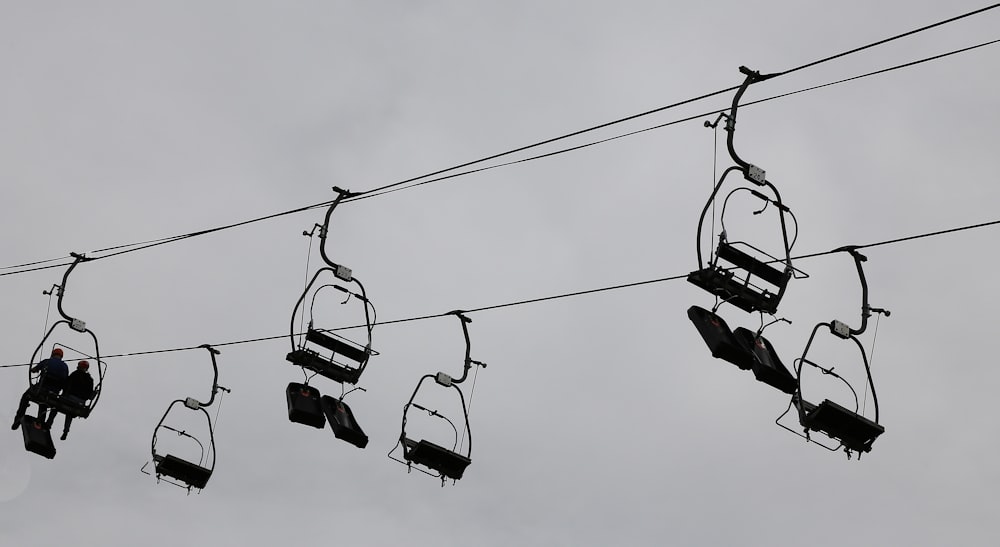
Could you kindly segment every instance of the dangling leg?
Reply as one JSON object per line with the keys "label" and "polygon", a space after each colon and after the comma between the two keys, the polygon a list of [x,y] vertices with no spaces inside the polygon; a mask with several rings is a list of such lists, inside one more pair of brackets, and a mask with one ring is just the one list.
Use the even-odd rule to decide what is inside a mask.
{"label": "dangling leg", "polygon": [[59,440],[66,440],[73,418],[74,417],[66,413],[64,420],[64,427],[63,432]]}
{"label": "dangling leg", "polygon": [[46,417],[48,409],[47,405],[39,404],[39,409],[37,419],[38,424],[46,424]]}
{"label": "dangling leg", "polygon": [[28,391],[27,389],[22,396],[19,406],[15,415],[13,425],[12,423],[11,429],[14,430],[18,429],[29,404],[29,394],[31,387]]}

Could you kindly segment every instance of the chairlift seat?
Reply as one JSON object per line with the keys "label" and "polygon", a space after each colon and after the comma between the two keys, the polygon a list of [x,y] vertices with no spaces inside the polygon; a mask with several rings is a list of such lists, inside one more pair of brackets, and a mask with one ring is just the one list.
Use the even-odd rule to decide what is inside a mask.
{"label": "chairlift seat", "polygon": [[697,306],[691,306],[687,313],[711,351],[713,356],[729,362],[744,370],[750,370],[753,365],[753,355],[736,337],[722,318],[713,312]]}
{"label": "chairlift seat", "polygon": [[36,386],[29,394],[29,400],[41,405],[46,406],[53,410],[74,418],[87,418],[91,410],[84,400],[67,395],[59,395],[58,393]]}
{"label": "chairlift seat", "polygon": [[778,269],[766,263],[739,249],[734,244],[724,241],[717,246],[717,254],[718,258],[725,260],[737,267],[744,269],[750,274],[760,278],[772,285],[782,288],[786,285],[791,276],[791,271]]}
{"label": "chairlift seat", "polygon": [[356,362],[361,363],[365,361],[369,355],[365,348],[359,346],[343,338],[318,331],[310,328],[307,332],[306,340],[330,350],[336,354]]}
{"label": "chairlift seat", "polygon": [[471,462],[470,458],[457,453],[425,440],[416,441],[403,437],[404,458],[408,461],[423,465],[440,473],[442,476],[456,480],[461,479],[466,468]]}
{"label": "chairlift seat", "polygon": [[49,429],[35,417],[28,415],[24,415],[21,421],[21,428],[26,450],[40,455],[46,458],[51,459],[55,457],[56,451]]}
{"label": "chairlift seat", "polygon": [[862,452],[869,452],[875,439],[884,432],[884,427],[829,400],[825,400],[817,406],[813,404],[797,398],[796,403],[800,411],[800,423],[809,429],[815,431],[820,431],[828,436],[841,442],[847,449]]}
{"label": "chairlift seat", "polygon": [[363,449],[367,446],[369,439],[356,420],[352,410],[345,402],[329,396],[323,396],[321,400],[323,411],[334,433],[335,437]]}
{"label": "chairlift seat", "polygon": [[753,354],[752,372],[757,380],[790,395],[794,393],[798,387],[796,378],[791,374],[781,361],[771,343],[762,336],[757,336],[754,332],[739,326],[734,332],[735,337]]}
{"label": "chairlift seat", "polygon": [[689,274],[687,280],[693,284],[717,296],[721,299],[747,312],[762,311],[766,313],[776,313],[778,302],[777,296],[765,290],[759,290],[747,282],[736,279],[733,272],[717,267],[709,267]]}
{"label": "chairlift seat", "polygon": [[[776,312],[780,297],[792,276],[791,269],[780,270],[739,249],[733,244],[721,240],[716,253],[716,257],[733,264],[734,268],[723,267],[716,264],[688,274],[688,281],[747,312],[761,311],[772,314]],[[773,286],[771,290],[757,286],[750,281],[753,276]],[[741,269],[747,272],[746,279],[741,279],[736,276],[736,269]]]}
{"label": "chairlift seat", "polygon": [[162,456],[154,454],[153,458],[157,475],[164,475],[175,479],[191,487],[202,489],[205,487],[213,471],[169,454]]}
{"label": "chairlift seat", "polygon": [[360,369],[356,369],[350,368],[334,360],[325,358],[313,351],[308,349],[299,349],[291,352],[286,355],[286,360],[296,365],[315,372],[320,375],[340,383],[347,383],[353,385],[357,383],[360,377]]}
{"label": "chairlift seat", "polygon": [[321,403],[321,394],[316,388],[298,383],[289,383],[286,389],[286,395],[289,421],[298,423],[321,429],[325,427],[325,419]]}

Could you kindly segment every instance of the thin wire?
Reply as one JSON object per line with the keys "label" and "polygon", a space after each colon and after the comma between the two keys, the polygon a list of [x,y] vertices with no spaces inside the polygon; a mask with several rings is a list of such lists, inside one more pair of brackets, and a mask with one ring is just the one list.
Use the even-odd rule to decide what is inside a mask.
{"label": "thin wire", "polygon": [[[428,180],[417,181],[562,140],[701,100],[737,89],[739,85],[714,92],[601,124],[476,160],[365,191],[343,200],[345,202],[363,199],[488,170],[548,157],[577,150],[718,113],[725,110],[717,110],[604,139],[593,142],[527,158],[457,173]],[[224,226],[142,242],[126,244],[93,251],[99,253],[113,250],[117,251],[93,259],[106,258],[229,229],[329,205],[331,201],[324,202]],[[740,106],[748,106],[830,86],[915,65],[994,44],[1000,40],[994,40],[939,55],[865,74],[746,103]],[[990,6],[870,44],[772,75],[771,78],[785,75],[904,37],[990,10],[1000,6],[995,4]],[[69,262],[24,269],[17,269],[24,266],[41,264],[61,259],[49,259],[16,266],[0,267],[1,270],[13,269],[17,271],[0,273],[0,277],[66,266]]]}
{"label": "thin wire", "polygon": [[[874,330],[874,333],[869,352],[870,353],[870,357],[868,361],[868,368],[871,369],[874,362],[875,350],[875,344],[877,339],[878,327],[882,313],[878,313],[876,317],[876,322]],[[862,410],[862,416],[866,409],[866,405],[868,389],[868,384],[866,381],[865,386]]]}
{"label": "thin wire", "polygon": [[[573,297],[683,279],[687,279],[688,273],[671,276],[598,288],[524,300],[469,309],[464,309],[464,313],[473,313]],[[1000,224],[1000,219],[992,221],[888,240],[854,246],[857,249],[871,248],[987,227]],[[203,345],[135,352],[105,356],[101,360],[117,358],[202,349]],[[449,312],[372,323],[372,326],[378,326],[411,322],[450,316]],[[288,334],[211,344],[216,347],[253,343],[287,338]],[[823,256],[842,252],[837,249],[794,257],[794,261]],[[324,330],[328,332],[366,328],[368,324],[363,324]],[[30,363],[0,365],[0,368],[8,368],[30,366]]]}
{"label": "thin wire", "polygon": [[42,331],[42,336],[44,337],[48,329],[51,308],[52,298],[52,293],[55,289],[53,288],[48,295],[48,302],[45,320]]}
{"label": "thin wire", "polygon": [[[466,418],[467,424],[471,414],[473,401],[478,373],[479,368],[478,364],[475,368],[473,380],[465,418]],[[464,441],[466,433],[466,429],[463,429],[458,447],[459,453],[464,447]]]}
{"label": "thin wire", "polygon": [[986,7],[928,25],[881,40],[847,51],[805,64],[800,66],[780,73],[774,76],[783,76],[846,56],[891,42],[906,37],[966,18],[1000,7],[1000,3],[996,3]]}
{"label": "thin wire", "polygon": [[[303,292],[307,291],[309,280],[309,270],[311,258],[311,251],[313,240],[311,233],[309,236],[309,245],[307,255]],[[302,332],[304,328],[305,318],[305,311],[303,308],[300,320],[300,332]],[[299,345],[302,346],[303,343],[301,335],[299,338]]]}

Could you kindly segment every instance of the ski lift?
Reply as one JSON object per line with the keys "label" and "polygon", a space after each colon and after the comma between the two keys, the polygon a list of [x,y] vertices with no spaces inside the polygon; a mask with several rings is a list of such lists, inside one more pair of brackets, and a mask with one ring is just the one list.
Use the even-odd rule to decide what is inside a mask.
{"label": "ski lift", "polygon": [[[26,449],[48,458],[54,458],[55,451],[42,409],[52,413],[49,423],[57,412],[73,418],[86,418],[90,416],[100,397],[107,368],[107,364],[100,357],[99,345],[96,335],[88,328],[83,320],[69,316],[63,308],[63,300],[69,275],[80,263],[89,260],[82,254],[70,253],[74,260],[64,274],[60,285],[54,285],[52,289],[42,293],[51,295],[54,290],[57,297],[57,310],[62,318],[51,325],[34,351],[29,362],[34,364],[41,360],[43,348],[56,330],[67,327],[76,333],[89,335],[88,341],[93,343],[93,354],[74,350],[85,358],[96,363],[97,377],[90,399],[84,400],[46,388],[42,381],[42,372],[32,372],[30,366],[28,373],[29,386],[26,393],[29,402],[35,402],[39,407],[38,418],[25,416],[21,423]],[[52,347],[74,349],[67,345],[54,343]]]}
{"label": "ski lift", "polygon": [[[462,478],[465,470],[471,463],[471,432],[467,407],[464,395],[459,385],[467,379],[470,368],[474,365],[486,368],[486,363],[470,359],[471,345],[467,324],[472,321],[458,310],[449,313],[457,316],[461,323],[466,344],[464,367],[462,376],[456,379],[443,372],[435,374],[427,374],[421,377],[409,400],[403,408],[402,427],[399,440],[389,454],[389,458],[406,465],[410,470],[415,465],[420,465],[436,473],[432,473],[418,467],[417,469],[429,475],[440,477],[443,485],[446,479],[458,480]],[[436,384],[446,388],[453,388],[458,393],[462,408],[464,425],[463,439],[468,438],[468,444],[463,452],[459,445],[459,429],[452,420],[437,411],[413,402],[424,383],[427,379],[433,379]],[[431,416],[441,418],[450,424],[455,433],[451,448],[423,439],[417,440],[407,435],[406,429],[408,414],[412,407],[426,412]],[[402,460],[393,456],[396,448],[402,446]]]}
{"label": "ski lift", "polygon": [[793,394],[797,386],[795,378],[782,363],[770,341],[761,335],[767,325],[763,325],[756,333],[740,326],[732,331],[723,318],[716,313],[693,305],[688,311],[688,315],[711,351],[713,356],[734,364],[742,370],[752,370],[757,380],[789,394]]}
{"label": "ski lift", "polygon": [[[862,325],[855,329],[838,320],[817,324],[813,329],[801,357],[796,360],[797,387],[790,404],[796,407],[800,423],[804,430],[803,437],[811,441],[810,432],[820,432],[839,443],[839,447],[831,447],[818,443],[830,450],[844,449],[850,457],[852,450],[860,454],[870,451],[873,443],[885,430],[879,423],[879,406],[868,359],[865,350],[857,336],[866,331],[868,319],[872,313],[881,313],[889,317],[889,310],[870,307],[868,301],[868,288],[862,265],[868,259],[860,254],[855,247],[844,247],[836,250],[850,253],[855,262],[862,287]],[[874,407],[874,420],[860,414],[857,392],[849,382],[834,371],[832,367],[825,367],[810,357],[809,352],[816,335],[823,327],[839,339],[852,341],[860,353]],[[807,401],[802,392],[802,364],[807,364],[825,374],[838,378],[848,386],[854,395],[854,410],[827,399],[818,404]]]}
{"label": "ski lift", "polygon": [[[214,472],[216,460],[216,452],[213,422],[206,409],[214,403],[218,391],[229,392],[230,390],[218,384],[218,369],[216,355],[221,352],[206,344],[199,347],[207,349],[211,357],[213,370],[213,386],[208,402],[202,402],[194,398],[178,399],[171,402],[154,430],[151,445],[152,461],[156,478],[186,489],[203,489]],[[178,429],[165,423],[168,416],[174,410],[176,405],[182,405],[178,410],[185,408],[203,414],[206,422],[209,442],[208,447],[197,437],[182,429]],[[200,454],[196,462],[173,454],[158,452],[158,441],[161,430],[170,431],[197,444],[200,450]],[[145,470],[148,463],[141,468],[143,472],[149,474]]]}
{"label": "ski lift", "polygon": [[[766,179],[764,170],[741,159],[734,149],[735,120],[740,99],[750,84],[770,78],[740,66],[746,78],[734,97],[729,114],[721,113],[719,119],[726,118],[727,145],[731,158],[737,164],[726,169],[715,186],[700,215],[696,239],[699,269],[689,274],[687,281],[715,295],[722,300],[748,312],[761,311],[765,313],[774,314],[791,278],[800,272],[793,267],[790,254],[795,239],[790,243],[785,217],[786,213],[796,220],[789,208],[783,203],[776,187]],[[725,227],[725,211],[729,198],[738,191],[746,191],[764,202],[764,207],[753,214],[761,214],[772,202],[778,211],[783,243],[783,256],[775,257],[746,242],[729,240]],[[741,186],[729,193],[724,202],[721,217],[723,226],[714,255],[707,264],[703,260],[701,247],[703,226],[707,212],[728,175],[737,170],[742,172],[746,180],[760,187],[766,187],[773,193],[772,197],[750,187]],[[783,263],[783,267],[774,267],[773,263]]]}
{"label": "ski lift", "polygon": [[[368,363],[369,357],[379,354],[372,349],[372,332],[375,319],[375,308],[367,297],[364,286],[352,273],[351,269],[335,263],[328,257],[325,247],[331,215],[342,199],[351,194],[347,191],[334,187],[338,195],[329,208],[319,232],[321,257],[326,264],[315,273],[294,307],[290,325],[290,338],[292,350],[286,357],[289,362],[339,383],[356,384]],[[352,296],[363,302],[367,340],[364,346],[335,333],[314,328],[313,311],[317,295],[328,286],[344,292],[349,300]],[[323,272],[330,272],[338,279],[346,283],[356,283],[360,291],[356,293],[339,284],[325,284],[318,287],[313,293],[309,309],[309,321],[305,339],[296,344],[295,320],[302,305]]]}

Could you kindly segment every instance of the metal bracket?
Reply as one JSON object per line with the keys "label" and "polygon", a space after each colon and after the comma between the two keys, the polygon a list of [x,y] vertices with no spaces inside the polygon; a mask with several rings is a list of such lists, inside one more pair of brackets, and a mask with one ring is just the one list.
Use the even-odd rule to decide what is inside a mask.
{"label": "metal bracket", "polygon": [[87,331],[86,324],[85,322],[79,319],[72,319],[69,326],[75,331],[83,333]]}
{"label": "metal bracket", "polygon": [[334,269],[334,273],[336,277],[346,282],[351,282],[353,279],[352,274],[352,270],[346,266],[336,265],[336,268]]}
{"label": "metal bracket", "polygon": [[189,397],[185,399],[184,404],[187,407],[193,410],[198,410],[201,408],[201,404],[198,400]]}
{"label": "metal bracket", "polygon": [[831,332],[835,335],[843,339],[848,339],[851,335],[851,328],[845,323],[834,319],[831,323]]}
{"label": "metal bracket", "polygon": [[745,174],[745,178],[759,185],[763,185],[766,180],[766,174],[764,169],[748,163]]}
{"label": "metal bracket", "polygon": [[434,380],[439,384],[445,387],[450,387],[452,384],[452,378],[444,372],[438,372]]}

